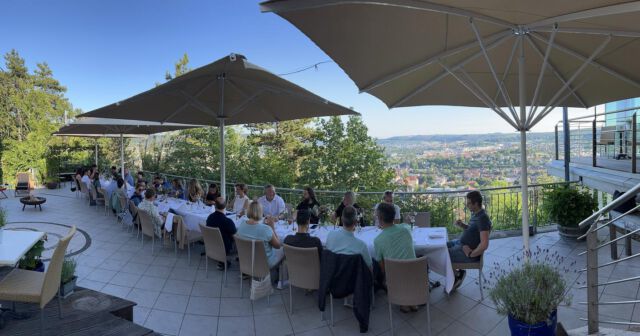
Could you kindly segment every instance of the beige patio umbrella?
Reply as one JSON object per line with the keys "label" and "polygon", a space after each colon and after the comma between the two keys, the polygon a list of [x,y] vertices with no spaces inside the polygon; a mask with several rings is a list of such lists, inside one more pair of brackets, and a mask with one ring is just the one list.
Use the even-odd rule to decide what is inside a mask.
{"label": "beige patio umbrella", "polygon": [[191,71],[154,88],[122,101],[80,115],[84,117],[95,117],[145,120],[163,123],[170,122],[214,126],[220,127],[221,167],[220,171],[222,196],[226,196],[224,141],[224,126],[238,124],[276,122],[288,120],[318,117],[357,114],[353,111],[322,98],[266,70],[247,61],[243,55],[231,54],[212,63]]}
{"label": "beige patio umbrella", "polygon": [[[143,137],[152,134],[178,130],[194,128],[200,126],[194,125],[171,123],[163,123],[144,121],[121,119],[93,118],[91,117],[82,117],[77,119],[72,123],[62,127],[53,135],[60,136],[95,137],[96,138],[102,137],[113,138],[120,137],[120,148],[121,172],[124,177],[124,137]],[[97,150],[97,141],[96,143],[95,161],[97,166],[98,157]]]}
{"label": "beige patio umbrella", "polygon": [[640,2],[591,0],[575,1],[540,0],[452,0],[448,1],[390,0],[274,0],[261,3],[262,11],[276,13],[300,29],[341,67],[361,90],[379,98],[390,108],[427,105],[443,105],[488,107],[521,133],[521,149],[522,229],[524,250],[529,250],[529,224],[526,133],[556,107],[563,106],[584,108],[611,101],[640,96],[640,62],[636,61],[640,53]]}

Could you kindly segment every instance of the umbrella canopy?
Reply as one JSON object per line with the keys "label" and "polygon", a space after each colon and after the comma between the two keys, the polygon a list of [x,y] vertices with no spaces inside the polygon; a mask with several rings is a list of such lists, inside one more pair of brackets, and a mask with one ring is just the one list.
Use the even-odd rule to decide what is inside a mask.
{"label": "umbrella canopy", "polygon": [[428,105],[480,106],[490,108],[521,133],[523,245],[528,251],[528,206],[526,133],[557,106],[586,107],[610,101],[640,96],[640,63],[635,60],[640,51],[639,2],[597,0],[569,1],[541,0],[537,1],[517,0],[437,0],[431,1],[401,0],[273,0],[261,3],[261,9],[266,12],[274,12],[295,25],[336,62],[350,77],[361,90],[380,98],[389,108]]}
{"label": "umbrella canopy", "polygon": [[212,63],[191,71],[154,88],[127,99],[81,115],[85,117],[95,117],[146,120],[160,122],[171,122],[215,126],[220,127],[221,159],[221,185],[222,197],[226,194],[225,182],[224,125],[272,122],[316,117],[358,114],[352,110],[326,100],[266,70],[247,61],[243,55],[231,54]]}
{"label": "umbrella canopy", "polygon": [[[121,172],[124,177],[124,146],[123,137],[141,137],[152,134],[171,131],[194,128],[199,126],[194,125],[171,123],[164,123],[145,121],[85,117],[76,119],[73,123],[62,127],[53,135],[60,136],[99,137],[119,137],[121,146]],[[95,156],[96,166],[98,161],[97,148],[97,141],[96,144],[96,152]]]}

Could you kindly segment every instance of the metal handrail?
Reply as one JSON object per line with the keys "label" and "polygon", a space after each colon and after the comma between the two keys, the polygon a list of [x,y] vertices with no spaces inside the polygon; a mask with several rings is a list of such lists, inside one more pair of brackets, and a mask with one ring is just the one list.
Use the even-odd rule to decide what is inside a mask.
{"label": "metal handrail", "polygon": [[593,223],[595,219],[601,215],[610,211],[616,208],[622,204],[630,199],[635,198],[638,193],[640,193],[640,183],[627,191],[619,197],[606,205],[602,208],[587,218],[580,222],[579,227],[583,228]]}

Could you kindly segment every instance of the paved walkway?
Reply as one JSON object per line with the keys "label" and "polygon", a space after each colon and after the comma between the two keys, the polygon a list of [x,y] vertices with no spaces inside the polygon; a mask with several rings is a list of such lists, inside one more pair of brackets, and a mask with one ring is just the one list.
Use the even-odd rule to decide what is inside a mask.
{"label": "paved walkway", "polygon": [[[0,202],[8,211],[9,220],[14,227],[32,227],[59,234],[61,225],[76,225],[90,237],[79,237],[71,248],[72,252],[84,250],[75,256],[79,263],[77,274],[79,278],[78,285],[135,301],[134,319],[136,323],[168,335],[358,335],[358,325],[351,311],[340,304],[335,305],[335,326],[331,327],[327,321],[322,321],[313,295],[305,295],[303,291],[294,289],[294,315],[290,310],[287,289],[275,292],[269,305],[265,299],[252,302],[248,299],[248,282],[245,282],[243,297],[239,293],[238,267],[235,263],[228,274],[229,282],[226,286],[222,284],[222,273],[211,266],[207,277],[204,268],[204,260],[199,255],[203,247],[199,245],[192,250],[192,262],[188,264],[186,251],[180,251],[174,256],[173,248],[157,249],[155,255],[151,255],[151,244],[146,242],[143,249],[138,239],[118,226],[114,216],[104,214],[104,207],[90,207],[66,188],[59,190],[37,190],[35,194],[48,197],[42,211],[22,210],[18,199],[11,197]],[[453,295],[444,295],[442,288],[435,289],[430,296],[432,329],[432,335],[509,335],[506,317],[497,314],[488,295],[480,302],[476,271],[469,271],[467,279],[461,288]],[[569,330],[587,325],[578,318],[586,316],[586,307],[578,302],[586,300],[586,290],[576,288],[585,283],[585,277],[575,270],[584,267],[585,257],[577,254],[584,250],[584,243],[567,242],[560,239],[556,231],[532,237],[532,245],[564,257],[565,277],[571,285],[572,304],[559,307],[559,319]],[[485,274],[489,279],[491,273],[499,269],[507,269],[517,262],[521,241],[519,237],[492,240],[485,258]],[[426,313],[424,309],[414,313],[404,314],[394,307],[394,322],[397,335],[426,335]],[[389,334],[389,315],[385,295],[379,291],[371,314],[369,335]],[[601,299],[610,301],[640,299],[637,282],[608,286],[601,291]],[[640,305],[603,306],[600,311],[603,318],[640,322]],[[640,259],[634,259],[622,265],[603,268],[600,273],[601,281],[640,275]],[[608,249],[602,249],[601,262],[609,260]],[[640,251],[638,244],[634,242],[635,251]],[[438,276],[432,273],[434,279],[439,280]]]}

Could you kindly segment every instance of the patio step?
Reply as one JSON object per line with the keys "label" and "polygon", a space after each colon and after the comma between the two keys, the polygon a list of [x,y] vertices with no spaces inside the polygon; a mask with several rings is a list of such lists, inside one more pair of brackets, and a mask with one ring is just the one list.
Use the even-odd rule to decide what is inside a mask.
{"label": "patio step", "polygon": [[600,331],[595,334],[587,334],[588,326],[583,327],[567,331],[566,335],[571,336],[578,336],[578,335],[582,336],[586,335],[601,336],[636,336],[640,335],[640,332],[634,331],[625,330],[617,329],[604,328],[600,327]]}

